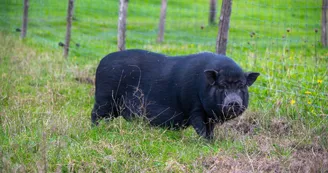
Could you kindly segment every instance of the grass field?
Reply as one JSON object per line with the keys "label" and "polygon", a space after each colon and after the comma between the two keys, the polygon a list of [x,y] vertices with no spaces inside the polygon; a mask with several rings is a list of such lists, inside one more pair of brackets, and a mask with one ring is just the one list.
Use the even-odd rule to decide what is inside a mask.
{"label": "grass field", "polygon": [[[214,142],[207,142],[199,138],[192,128],[181,131],[172,131],[149,126],[142,122],[126,122],[122,117],[94,128],[90,128],[90,114],[93,102],[94,87],[90,84],[76,81],[75,78],[93,78],[97,64],[101,58],[110,52],[116,51],[118,1],[92,0],[76,1],[72,35],[73,42],[68,60],[62,59],[62,48],[58,46],[58,42],[64,42],[66,19],[66,1],[36,0],[30,2],[29,20],[27,39],[21,40],[15,29],[21,27],[22,0],[5,0],[0,3],[0,172],[139,172],[227,172],[231,171],[260,172],[328,172],[328,81],[327,73],[328,65],[328,50],[320,46],[320,27],[321,1],[291,0],[266,1],[262,0],[242,1],[234,1],[232,13],[227,55],[233,58],[247,71],[257,71],[262,74],[250,90],[251,99],[249,110],[240,118],[217,127]],[[156,43],[157,28],[160,8],[160,0],[129,1],[127,33],[127,48],[140,48],[173,55],[196,53],[202,51],[214,51],[217,32],[217,26],[207,25],[208,13],[208,0],[186,1],[169,1],[165,37],[164,43]],[[76,43],[82,45],[77,48]]]}

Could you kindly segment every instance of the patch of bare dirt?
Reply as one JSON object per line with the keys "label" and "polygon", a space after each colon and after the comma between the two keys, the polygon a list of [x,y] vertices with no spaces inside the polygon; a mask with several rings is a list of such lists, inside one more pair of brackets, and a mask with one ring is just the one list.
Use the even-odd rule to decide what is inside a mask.
{"label": "patch of bare dirt", "polygon": [[268,124],[263,124],[255,118],[261,115],[247,115],[228,122],[216,128],[220,138],[242,139],[246,135],[250,136],[249,140],[255,142],[256,146],[255,150],[247,153],[229,154],[221,152],[214,156],[209,157],[201,160],[207,172],[219,172],[225,173],[230,172],[234,173],[255,172],[273,172],[277,173],[284,172],[312,172],[317,172],[328,173],[328,150],[320,143],[322,136],[317,137],[311,136],[312,144],[310,144],[296,140],[300,137],[293,130],[292,123],[283,118],[275,118],[268,122]]}
{"label": "patch of bare dirt", "polygon": [[286,119],[280,118],[275,118],[271,120],[270,129],[271,134],[278,135],[287,135],[291,130],[291,125]]}
{"label": "patch of bare dirt", "polygon": [[[306,145],[304,144],[293,144],[292,142],[286,143],[283,141],[276,141],[272,138],[267,136],[261,135],[254,135],[253,138],[256,142],[258,147],[258,151],[253,153],[245,154],[229,154],[221,152],[215,156],[210,157],[203,160],[203,165],[207,172],[229,172],[233,173],[256,172],[273,172],[277,173],[284,172],[290,172],[294,173],[303,172],[308,173],[317,172],[328,173],[328,150],[321,146],[315,141],[311,144]],[[282,145],[286,150],[290,150],[291,152],[290,156],[285,156],[277,154],[273,154],[275,151],[274,145],[278,145],[274,143],[276,142],[283,143]]]}
{"label": "patch of bare dirt", "polygon": [[328,152],[324,151],[300,150],[295,150],[288,159],[280,159],[276,157],[270,157],[265,154],[249,155],[239,154],[234,156],[229,156],[222,153],[216,156],[208,158],[203,161],[203,164],[207,171],[208,172],[227,173],[262,172],[273,172],[277,173],[284,172],[322,172],[328,172]]}
{"label": "patch of bare dirt", "polygon": [[253,133],[254,135],[254,130],[259,127],[259,122],[254,118],[250,116],[246,116],[238,118],[237,118],[224,123],[220,126],[218,127],[219,131],[227,131],[231,130],[243,135],[248,134],[252,135]]}
{"label": "patch of bare dirt", "polygon": [[[255,117],[261,115],[257,115],[253,114],[255,115],[246,115],[227,122],[226,122],[219,127],[218,127],[221,131],[224,130],[231,130],[235,131],[239,134],[248,135],[253,135],[255,131],[255,129],[260,128],[262,128],[260,123]],[[292,127],[291,123],[287,120],[283,118],[276,118],[272,119],[269,125],[267,130],[269,131],[271,135],[276,136],[287,135],[291,132],[292,128]]]}
{"label": "patch of bare dirt", "polygon": [[259,151],[262,153],[266,154],[270,154],[273,150],[274,151],[273,143],[273,139],[267,136],[261,135],[255,135],[253,139],[255,140]]}
{"label": "patch of bare dirt", "polygon": [[321,172],[325,173],[328,172],[328,152],[326,151],[319,151],[321,150],[316,151],[312,148],[313,149],[309,148],[308,149],[304,149],[298,150],[293,153],[291,157],[288,161],[289,162],[288,166],[290,166],[288,168],[290,172]]}
{"label": "patch of bare dirt", "polygon": [[280,172],[284,171],[282,166],[280,165],[279,160],[272,158],[265,157],[264,155],[260,156],[261,155],[253,156],[247,156],[240,154],[239,155],[235,155],[235,157],[224,155],[220,155],[206,159],[203,163],[204,166],[207,170],[207,172],[228,173],[238,173],[259,172]]}

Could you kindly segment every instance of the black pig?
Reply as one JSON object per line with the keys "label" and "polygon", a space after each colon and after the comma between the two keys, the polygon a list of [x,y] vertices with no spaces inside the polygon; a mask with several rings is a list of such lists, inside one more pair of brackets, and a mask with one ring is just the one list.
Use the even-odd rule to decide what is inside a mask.
{"label": "black pig", "polygon": [[142,115],[148,120],[151,125],[169,127],[175,129],[188,127],[190,125],[194,128],[199,135],[209,139],[213,139],[213,129],[215,124],[223,122],[241,115],[247,107],[249,98],[248,89],[255,81],[260,73],[250,72],[246,73],[231,59],[225,56],[206,52],[191,55],[170,57],[165,55],[143,50],[134,49],[112,53],[106,56],[101,60],[96,72],[95,93],[95,102],[91,117],[93,124],[97,125],[99,120],[103,118],[113,118],[121,115],[127,120],[133,119],[133,117]]}

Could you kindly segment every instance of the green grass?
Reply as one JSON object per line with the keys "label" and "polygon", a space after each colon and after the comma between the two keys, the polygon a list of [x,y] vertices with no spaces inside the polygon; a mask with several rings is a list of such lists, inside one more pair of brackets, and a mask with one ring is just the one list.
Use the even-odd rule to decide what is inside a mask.
{"label": "green grass", "polygon": [[[233,58],[247,71],[258,71],[262,75],[250,89],[251,101],[249,110],[239,124],[217,127],[215,141],[210,143],[199,138],[192,128],[181,131],[172,131],[148,126],[141,121],[127,122],[121,118],[95,128],[90,128],[90,114],[93,102],[93,86],[75,81],[74,77],[93,77],[98,62],[105,55],[116,50],[117,21],[118,5],[116,1],[94,0],[76,1],[75,18],[72,33],[73,42],[68,60],[62,58],[62,49],[57,42],[64,41],[66,20],[66,1],[30,1],[30,7],[27,39],[21,40],[15,29],[21,26],[22,1],[14,0],[6,0],[0,4],[0,166],[0,172],[13,172],[17,170],[31,172],[37,171],[88,172],[92,171],[113,172],[199,172],[212,169],[206,166],[208,159],[220,155],[238,157],[242,155],[250,159],[262,154],[267,158],[276,158],[284,162],[303,146],[315,146],[328,150],[328,138],[327,76],[328,58],[327,50],[319,44],[320,30],[317,34],[314,30],[320,28],[321,3],[317,0],[313,1],[300,0],[254,1],[234,1],[230,29],[227,55]],[[214,51],[218,27],[208,25],[208,0],[186,1],[169,1],[165,37],[164,43],[156,44],[156,37],[160,6],[160,0],[130,1],[128,12],[127,48],[140,48],[173,55],[196,53],[202,51]],[[268,151],[263,150],[263,139],[269,139]],[[253,129],[245,134],[241,130],[243,126]],[[79,43],[81,47],[76,47],[73,43]],[[256,36],[249,36],[253,31]]]}

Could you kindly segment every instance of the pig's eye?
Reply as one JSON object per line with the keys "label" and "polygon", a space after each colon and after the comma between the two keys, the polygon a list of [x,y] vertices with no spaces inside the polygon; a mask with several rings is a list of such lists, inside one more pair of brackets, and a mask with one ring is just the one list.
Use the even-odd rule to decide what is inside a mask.
{"label": "pig's eye", "polygon": [[218,86],[219,89],[225,89],[229,86],[225,83],[219,83]]}

